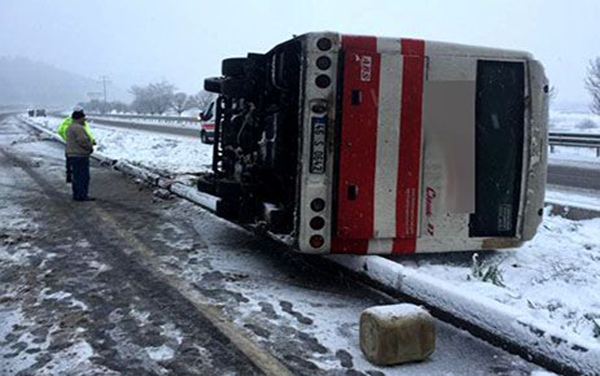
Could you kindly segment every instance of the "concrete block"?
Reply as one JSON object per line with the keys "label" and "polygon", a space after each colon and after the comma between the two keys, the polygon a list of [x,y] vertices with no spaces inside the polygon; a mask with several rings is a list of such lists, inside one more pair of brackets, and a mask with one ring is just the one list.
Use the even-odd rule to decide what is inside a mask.
{"label": "concrete block", "polygon": [[372,363],[378,365],[391,365],[424,360],[435,351],[435,325],[432,316],[423,308],[410,304],[398,304],[373,307],[363,311],[360,317],[360,346],[366,358]]}

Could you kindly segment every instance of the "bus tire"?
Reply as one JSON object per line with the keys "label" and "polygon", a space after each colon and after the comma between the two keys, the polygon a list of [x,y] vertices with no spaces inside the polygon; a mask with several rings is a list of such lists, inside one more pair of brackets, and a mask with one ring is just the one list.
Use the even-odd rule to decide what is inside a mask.
{"label": "bus tire", "polygon": [[227,77],[236,77],[245,75],[245,67],[247,60],[246,58],[230,58],[222,60],[222,75]]}
{"label": "bus tire", "polygon": [[222,79],[217,77],[211,77],[213,78],[208,78],[204,80],[204,89],[205,91],[214,93],[221,94],[222,86]]}
{"label": "bus tire", "polygon": [[221,93],[227,97],[240,98],[246,97],[248,93],[247,85],[247,81],[245,78],[233,77],[228,77],[222,81],[221,89]]}

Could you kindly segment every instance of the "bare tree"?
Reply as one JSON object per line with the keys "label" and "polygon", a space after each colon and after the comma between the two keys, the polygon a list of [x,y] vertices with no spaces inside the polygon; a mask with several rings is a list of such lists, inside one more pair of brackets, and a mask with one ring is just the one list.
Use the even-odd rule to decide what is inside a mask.
{"label": "bare tree", "polygon": [[175,86],[165,81],[156,83],[153,83],[146,86],[134,86],[130,89],[130,93],[134,96],[134,100],[131,105],[131,109],[139,113],[162,114],[171,108],[174,96]]}
{"label": "bare tree", "polygon": [[126,112],[128,109],[128,105],[124,103],[119,101],[106,102],[96,99],[94,99],[87,102],[81,102],[77,105],[86,111],[92,113],[105,113],[114,111],[119,112]]}
{"label": "bare tree", "polygon": [[587,90],[588,90],[592,97],[591,110],[594,113],[600,115],[600,56],[595,59],[590,61],[588,68],[588,74],[585,82]]}
{"label": "bare tree", "polygon": [[174,93],[171,104],[171,108],[180,116],[185,111],[193,107],[192,103],[189,99],[188,95],[182,92],[179,92],[175,94]]}
{"label": "bare tree", "polygon": [[206,91],[201,91],[196,94],[192,96],[188,97],[191,104],[191,107],[193,107],[197,108],[201,110],[205,110],[214,98],[214,95]]}

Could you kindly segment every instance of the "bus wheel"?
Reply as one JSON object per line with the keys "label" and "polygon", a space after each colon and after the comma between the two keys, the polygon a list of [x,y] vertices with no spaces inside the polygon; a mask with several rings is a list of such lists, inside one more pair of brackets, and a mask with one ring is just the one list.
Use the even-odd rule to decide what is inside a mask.
{"label": "bus wheel", "polygon": [[243,98],[247,96],[249,92],[248,87],[248,80],[242,77],[228,77],[222,81],[221,93],[226,96],[236,98]]}
{"label": "bus wheel", "polygon": [[220,78],[206,78],[204,82],[204,90],[210,92],[220,94],[222,89],[221,87],[222,85],[222,79]]}
{"label": "bus wheel", "polygon": [[246,58],[230,58],[222,60],[222,75],[225,76],[235,77],[240,76],[245,76],[245,70]]}
{"label": "bus wheel", "polygon": [[202,143],[206,144],[210,143],[208,141],[208,138],[205,131],[203,130],[200,135],[201,141]]}

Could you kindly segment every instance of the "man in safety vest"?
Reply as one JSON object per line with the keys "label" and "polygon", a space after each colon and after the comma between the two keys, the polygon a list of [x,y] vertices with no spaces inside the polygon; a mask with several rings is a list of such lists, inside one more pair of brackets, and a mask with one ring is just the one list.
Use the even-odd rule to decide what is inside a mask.
{"label": "man in safety vest", "polygon": [[[58,126],[57,131],[58,135],[66,142],[67,138],[66,134],[68,128],[73,122],[72,116],[67,116],[69,117],[64,118],[62,123]],[[71,184],[72,180],[72,166],[70,162],[70,159],[66,157],[66,182]],[[83,126],[85,132],[91,141],[93,146],[97,144],[94,138],[90,128],[89,123],[85,122]]]}
{"label": "man in safety vest", "polygon": [[72,184],[73,200],[78,201],[95,201],[95,199],[88,196],[90,179],[90,156],[94,150],[93,144],[90,138],[84,128],[85,120],[85,115],[82,110],[72,112],[72,122],[68,127],[66,131],[66,146],[65,151],[72,170]]}

